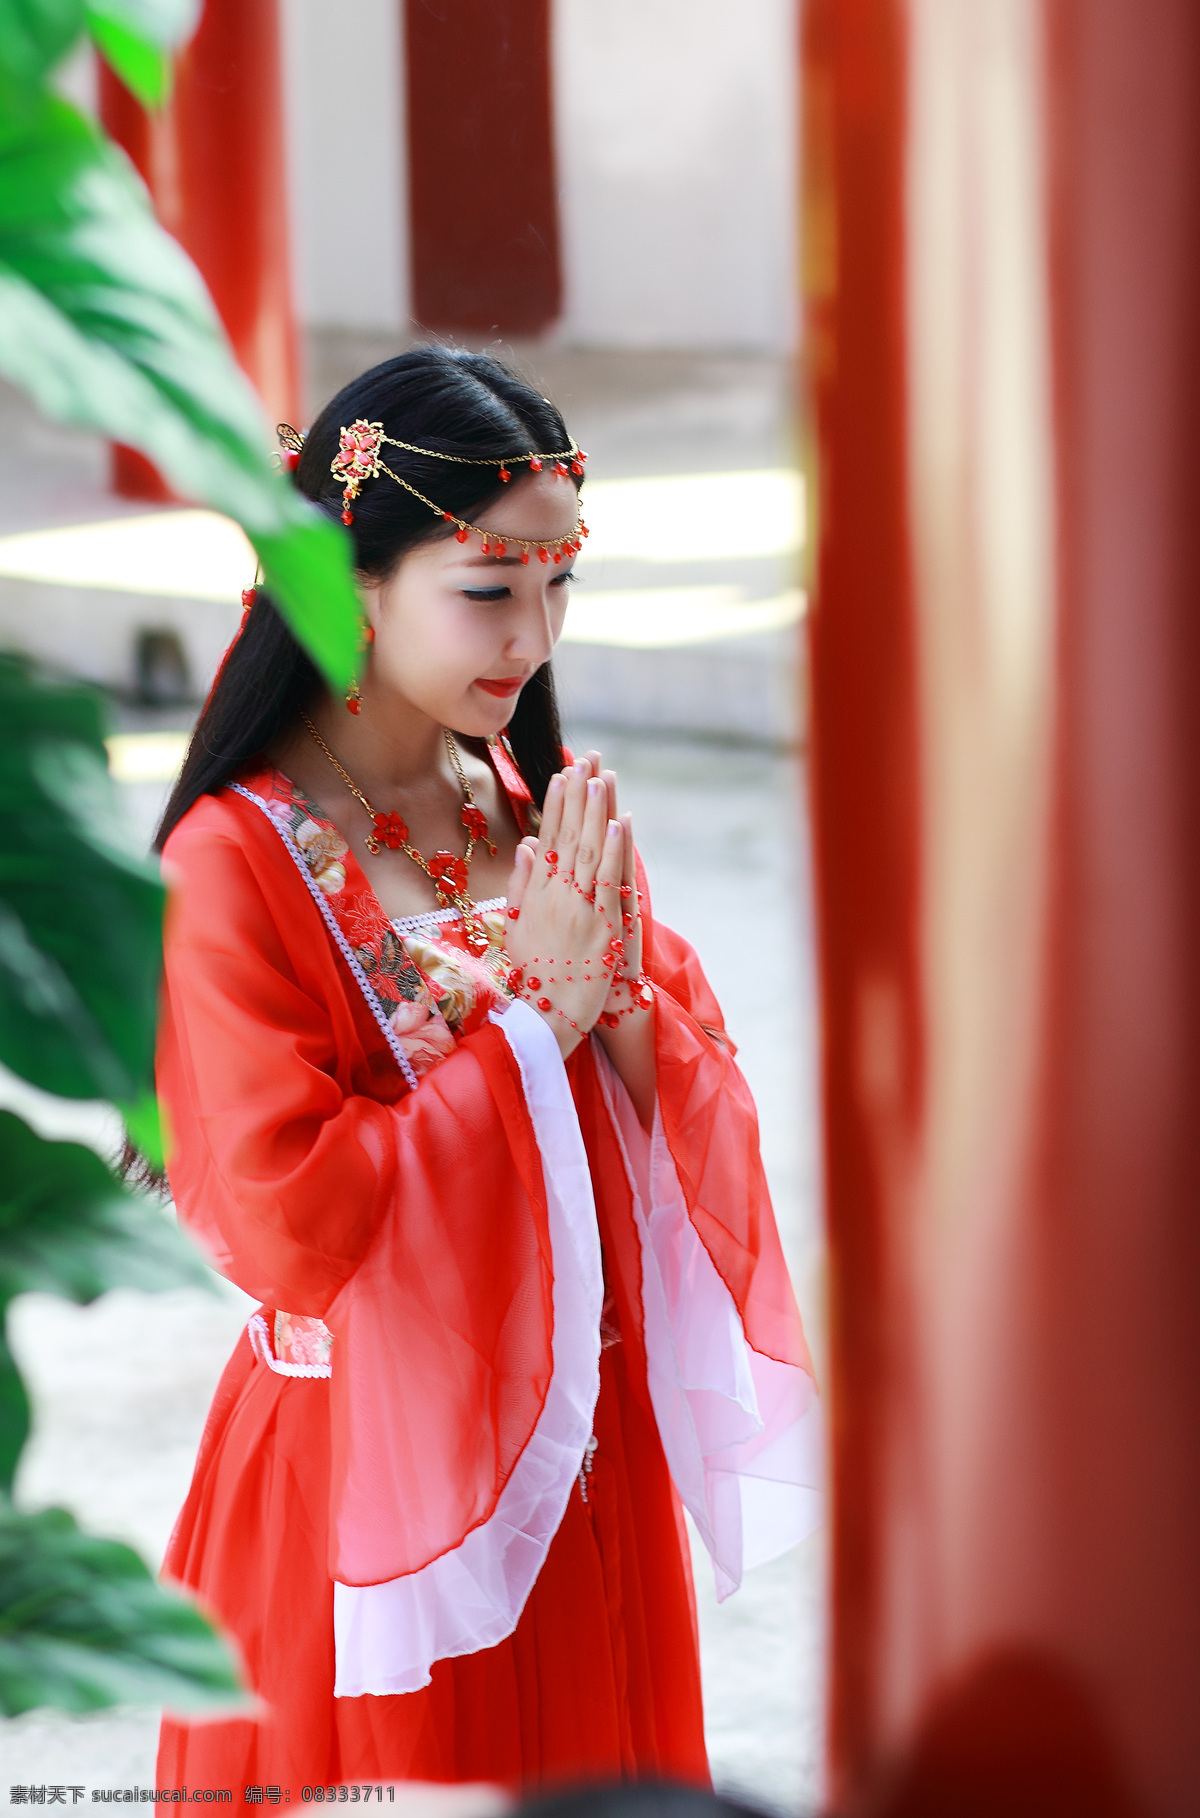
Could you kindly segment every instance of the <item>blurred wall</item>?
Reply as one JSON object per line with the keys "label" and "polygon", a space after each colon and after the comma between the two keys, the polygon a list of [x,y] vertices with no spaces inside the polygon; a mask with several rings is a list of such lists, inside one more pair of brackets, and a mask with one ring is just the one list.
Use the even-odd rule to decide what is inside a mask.
{"label": "blurred wall", "polygon": [[[552,53],[565,307],[558,333],[572,345],[639,348],[787,350],[794,338],[797,0],[754,0],[743,6],[704,0],[554,0]],[[404,0],[359,0],[335,7],[327,0],[285,0],[283,16],[294,280],[301,320],[307,327],[406,332],[411,318],[407,133],[403,95]]]}
{"label": "blurred wall", "polygon": [[294,291],[302,325],[383,332],[406,332],[409,324],[409,280],[406,135],[402,73],[402,0],[353,0],[353,4],[330,4],[330,0],[284,0],[280,10],[283,29],[285,104]]}
{"label": "blurred wall", "polygon": [[566,297],[563,330],[572,343],[632,347],[787,349],[795,336],[796,0],[603,0],[555,0],[556,98]]}

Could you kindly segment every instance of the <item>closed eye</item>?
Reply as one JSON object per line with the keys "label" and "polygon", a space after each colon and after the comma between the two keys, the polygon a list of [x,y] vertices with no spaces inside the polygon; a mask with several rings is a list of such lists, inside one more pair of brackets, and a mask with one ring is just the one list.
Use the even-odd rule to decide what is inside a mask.
{"label": "closed eye", "polygon": [[[470,600],[483,603],[494,603],[511,597],[511,590],[507,585],[494,588],[484,589],[462,589],[464,596]],[[560,586],[575,582],[578,578],[573,571],[567,570],[554,576],[550,582],[550,586]]]}

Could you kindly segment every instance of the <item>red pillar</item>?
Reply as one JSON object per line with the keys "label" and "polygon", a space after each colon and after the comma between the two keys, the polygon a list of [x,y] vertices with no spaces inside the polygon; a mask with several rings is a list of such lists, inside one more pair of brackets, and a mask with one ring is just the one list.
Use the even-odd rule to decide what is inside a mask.
{"label": "red pillar", "polygon": [[[108,131],[127,151],[149,186],[160,219],[194,259],[207,284],[240,363],[261,396],[271,420],[299,420],[297,340],[292,307],[288,252],[287,199],[278,0],[206,0],[199,28],[178,59],[172,100],[163,112],[150,116],[106,66],[101,66],[100,114]],[[166,497],[160,477],[135,450],[114,450],[115,490],[132,497]]]}
{"label": "red pillar", "polygon": [[483,334],[536,335],[561,313],[561,281],[552,104],[549,0],[409,0],[405,10],[413,313],[422,328]]}
{"label": "red pillar", "polygon": [[806,31],[808,274],[819,537],[812,647],[814,813],[825,1033],[825,1131],[831,1253],[835,1496],[831,1747],[836,1810],[901,1818],[1185,1818],[1200,1788],[1200,902],[1200,18],[1192,0],[1039,0],[1029,8],[942,0],[808,0]]}
{"label": "red pillar", "polygon": [[[832,1560],[833,1657],[830,1708],[832,1752],[843,1783],[853,1783],[871,1757],[886,1491],[887,1404],[898,1368],[891,1337],[892,1228],[907,1216],[907,1166],[920,1113],[922,1040],[919,1002],[917,710],[906,492],[902,229],[903,37],[893,0],[808,0],[804,78],[808,357],[819,444],[817,573],[811,620],[812,766],[821,913],[818,918],[824,1021],[826,1187],[832,1264],[830,1310],[832,1456],[835,1491]],[[876,1048],[868,1091],[863,1092],[863,1040]],[[890,1127],[885,1154],[878,1153],[875,1125],[881,1115]]]}

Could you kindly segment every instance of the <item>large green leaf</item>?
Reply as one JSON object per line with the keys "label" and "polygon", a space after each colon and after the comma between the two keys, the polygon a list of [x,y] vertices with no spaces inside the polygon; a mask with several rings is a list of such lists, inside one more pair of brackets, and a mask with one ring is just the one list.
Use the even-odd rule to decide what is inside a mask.
{"label": "large green leaf", "polygon": [[165,1168],[164,1116],[155,1092],[147,1089],[137,1100],[115,1100],[128,1138],[142,1158],[161,1174]]}
{"label": "large green leaf", "polygon": [[147,107],[160,108],[170,93],[172,68],[170,56],[119,20],[98,16],[89,7],[88,30],[97,48],[128,89]]}
{"label": "large green leaf", "polygon": [[165,49],[176,48],[189,38],[196,25],[201,8],[200,0],[85,0],[89,29],[97,17],[117,21],[149,43]]}
{"label": "large green leaf", "polygon": [[83,23],[83,0],[0,0],[0,119],[12,121],[36,112],[40,89],[53,67],[62,59],[80,33]]}
{"label": "large green leaf", "polygon": [[85,8],[87,28],[98,49],[127,86],[147,107],[161,106],[169,93],[171,65],[167,52],[191,33],[198,9],[195,0],[89,0]]}
{"label": "large green leaf", "polygon": [[159,1206],[122,1188],[96,1152],[78,1143],[45,1140],[11,1112],[0,1110],[0,1305],[22,1291],[52,1292],[84,1305],[117,1286],[152,1291],[191,1285],[211,1290],[213,1279],[198,1251]]}
{"label": "large green leaf", "polygon": [[34,110],[48,75],[86,29],[116,71],[143,103],[158,106],[168,92],[170,65],[167,53],[191,34],[198,9],[194,0],[0,0],[0,114],[10,120]]}
{"label": "large green leaf", "polygon": [[[358,607],[344,533],[299,496],[269,459],[267,431],[253,391],[236,367],[196,268],[153,218],[146,191],[127,160],[85,118],[61,100],[47,96],[34,118],[0,125],[0,371],[31,394],[48,416],[92,427],[147,454],[181,495],[200,500],[240,521],[275,575],[278,602],[333,685],[343,688],[356,670]],[[289,533],[295,533],[305,555],[287,555]]]}
{"label": "large green leaf", "polygon": [[0,1312],[0,1487],[5,1495],[11,1492],[18,1461],[29,1434],[31,1423],[31,1412],[28,1394],[8,1341],[7,1308]]}
{"label": "large green leaf", "polygon": [[249,1704],[229,1649],[197,1609],[178,1594],[156,1584],[142,1561],[127,1546],[81,1534],[70,1515],[59,1509],[25,1515],[0,1502],[0,1710],[11,1716],[43,1704],[78,1712],[124,1703],[164,1703],[176,1710],[246,1709]]}
{"label": "large green leaf", "polygon": [[153,1060],[164,894],[153,864],[119,849],[98,699],[87,687],[52,682],[19,658],[0,656],[0,1060],[32,1083],[63,1096],[137,1102],[153,1089]]}
{"label": "large green leaf", "polygon": [[[199,1254],[157,1206],[122,1189],[96,1152],[79,1144],[44,1140],[11,1112],[0,1110],[0,1320],[13,1297],[22,1292],[44,1290],[86,1304],[116,1286],[151,1291],[180,1286],[211,1288],[211,1278]],[[28,1400],[4,1333],[0,1329],[0,1488],[10,1489],[29,1428]]]}

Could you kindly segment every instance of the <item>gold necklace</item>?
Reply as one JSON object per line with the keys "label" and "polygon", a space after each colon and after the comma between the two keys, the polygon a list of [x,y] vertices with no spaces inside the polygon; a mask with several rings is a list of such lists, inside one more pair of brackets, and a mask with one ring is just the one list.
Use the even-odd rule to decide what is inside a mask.
{"label": "gold necklace", "polygon": [[300,713],[305,728],[372,821],[372,830],[364,839],[365,848],[374,856],[383,848],[404,852],[433,882],[439,906],[459,909],[469,946],[482,953],[490,942],[481,916],[467,889],[469,868],[477,840],[483,840],[495,857],[497,848],[488,836],[487,816],[476,805],[455,739],[448,728],[442,728],[446,749],[464,796],[460,817],[467,834],[466,852],[462,857],[445,850],[438,850],[430,861],[410,843],[408,826],[398,813],[377,811],[322,737],[307,714]]}

